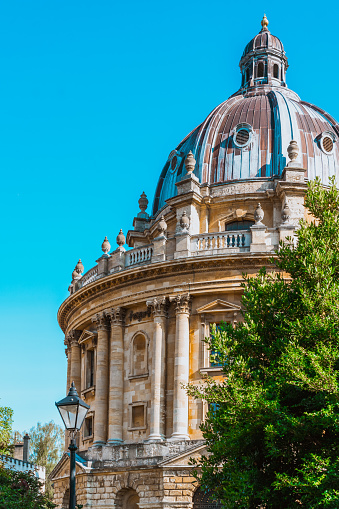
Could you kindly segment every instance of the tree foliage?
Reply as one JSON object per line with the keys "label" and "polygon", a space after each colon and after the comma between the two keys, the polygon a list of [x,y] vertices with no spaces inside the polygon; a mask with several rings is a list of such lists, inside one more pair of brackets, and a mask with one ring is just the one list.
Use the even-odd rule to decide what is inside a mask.
{"label": "tree foliage", "polygon": [[12,431],[13,414],[13,410],[8,407],[0,407],[0,454],[10,454],[11,450],[10,444]]}
{"label": "tree foliage", "polygon": [[56,507],[40,490],[41,488],[41,483],[32,472],[25,473],[21,472],[17,472],[10,469],[5,469],[0,463],[0,509],[52,509]]}
{"label": "tree foliage", "polygon": [[296,235],[298,242],[282,244],[275,260],[275,272],[268,273],[264,268],[255,278],[245,276],[243,299],[244,321],[233,327],[227,324],[213,331],[208,345],[211,351],[217,352],[218,359],[222,364],[225,377],[222,383],[209,379],[200,386],[189,385],[188,392],[195,397],[203,399],[211,404],[202,429],[209,453],[196,463],[195,473],[203,489],[213,491],[226,508],[264,509],[339,508],[339,243],[339,194],[334,182],[325,190],[317,179],[309,184],[305,204],[315,219],[310,224],[302,221]]}
{"label": "tree foliage", "polygon": [[53,493],[51,485],[47,478],[55,466],[62,455],[64,443],[64,430],[58,425],[53,422],[55,421],[51,421],[44,424],[39,423],[34,427],[31,428],[28,433],[30,436],[30,461],[35,464],[46,468],[46,493],[51,497]]}

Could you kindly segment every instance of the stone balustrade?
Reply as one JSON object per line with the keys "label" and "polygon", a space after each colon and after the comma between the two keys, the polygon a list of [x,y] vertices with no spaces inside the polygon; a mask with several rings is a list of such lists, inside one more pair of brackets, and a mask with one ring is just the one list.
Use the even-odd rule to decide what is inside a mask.
{"label": "stone balustrade", "polygon": [[[214,232],[195,235],[186,234],[187,240],[187,249],[183,251],[182,256],[180,256],[180,244],[176,243],[178,252],[174,253],[174,258],[208,256],[217,256],[240,253],[273,251],[278,248],[279,240],[279,233],[274,229],[267,229],[263,224],[262,228],[257,228],[249,230]],[[135,266],[139,266],[173,259],[173,255],[167,255],[166,248],[166,237],[161,240],[161,245],[151,244],[134,248],[127,251],[119,250],[119,265],[114,258],[116,252],[106,256],[106,260],[110,260],[108,270],[103,272],[98,270],[98,265],[92,268],[79,279],[70,293],[79,289],[93,282],[102,277],[120,270],[124,270]]]}
{"label": "stone balustrade", "polygon": [[191,241],[191,251],[194,256],[213,254],[223,254],[249,251],[251,242],[251,232],[244,230],[243,231],[208,233],[192,236]]}
{"label": "stone balustrade", "polygon": [[149,245],[147,246],[143,246],[126,252],[125,263],[125,267],[133,266],[139,264],[149,262],[150,264],[152,257],[153,249],[153,245]]}
{"label": "stone balustrade", "polygon": [[79,282],[80,283],[79,287],[83,287],[88,284],[94,281],[98,278],[98,266],[94,266],[96,267],[91,268],[88,272],[83,275]]}

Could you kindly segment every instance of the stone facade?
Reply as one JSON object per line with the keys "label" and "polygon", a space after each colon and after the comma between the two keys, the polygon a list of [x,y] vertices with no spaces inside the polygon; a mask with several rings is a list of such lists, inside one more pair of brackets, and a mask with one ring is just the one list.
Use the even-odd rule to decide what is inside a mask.
{"label": "stone facade", "polygon": [[[183,387],[189,382],[198,383],[207,375],[222,378],[221,368],[210,360],[210,353],[204,340],[209,334],[211,324],[225,321],[234,324],[241,319],[242,274],[255,275],[262,266],[270,267],[270,259],[279,246],[279,242],[291,237],[300,219],[308,217],[303,205],[308,168],[298,160],[299,146],[290,137],[287,145],[281,148],[287,155],[277,160],[272,150],[274,170],[265,172],[261,166],[252,169],[248,152],[258,146],[258,135],[265,136],[267,125],[263,124],[259,134],[241,116],[227,114],[227,108],[222,118],[217,108],[213,122],[206,121],[204,135],[210,140],[209,144],[198,140],[195,131],[171,154],[159,182],[151,216],[146,212],[148,201],[144,192],[139,201],[140,211],[133,220],[134,229],[127,233],[128,251],[124,249],[125,238],[121,229],[117,239],[118,248],[110,252],[110,244],[106,237],[102,246],[103,253],[96,265],[83,275],[84,268],[81,261],[76,265],[69,290],[70,295],[59,308],[58,319],[65,336],[66,354],[68,359],[67,390],[73,380],[82,397],[91,407],[78,439],[77,474],[77,501],[86,508],[165,509],[200,507],[195,498],[198,486],[191,475],[190,458],[203,453],[204,445],[199,427],[207,411],[206,402],[189,399]],[[281,43],[274,37],[274,46],[266,47],[265,58],[284,65],[283,81],[272,77],[253,82],[248,74],[249,62],[259,59],[254,47],[247,47],[241,92],[243,99],[236,94],[236,101],[256,96],[269,97],[273,89],[294,101],[295,94],[286,88],[285,77],[287,62]],[[208,157],[213,137],[223,122],[230,122],[232,118],[234,143],[228,139],[228,158],[231,151],[255,172],[243,178],[206,178],[218,167]],[[67,508],[69,458],[66,452],[52,474],[57,508]],[[337,153],[332,151],[322,157],[322,167],[332,168]],[[278,125],[278,117],[275,131],[267,135],[279,138],[291,125]],[[331,137],[337,127],[333,120]],[[261,32],[268,32],[266,21]]]}

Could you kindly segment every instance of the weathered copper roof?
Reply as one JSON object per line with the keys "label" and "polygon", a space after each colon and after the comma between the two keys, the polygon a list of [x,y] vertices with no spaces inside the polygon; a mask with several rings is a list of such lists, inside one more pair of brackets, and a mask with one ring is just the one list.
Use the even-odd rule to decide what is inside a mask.
{"label": "weathered copper roof", "polygon": [[[163,207],[167,199],[177,195],[175,183],[181,179],[185,173],[184,161],[187,154],[192,151],[196,160],[195,174],[202,184],[219,184],[240,179],[269,178],[280,176],[287,162],[287,148],[292,139],[298,142],[299,150],[298,162],[307,170],[306,177],[313,180],[318,175],[324,184],[328,183],[329,176],[339,174],[339,125],[330,115],[314,105],[301,101],[297,94],[287,88],[285,78],[287,59],[281,41],[267,30],[268,21],[265,15],[262,21],[262,30],[247,44],[240,62],[242,77],[241,88],[232,96],[213,110],[202,124],[189,134],[170,154],[160,176],[153,204],[153,214]],[[322,141],[326,136],[327,146],[333,146],[333,150],[326,151]],[[238,143],[238,130],[240,134]]]}
{"label": "weathered copper roof", "polygon": [[284,53],[284,48],[282,43],[279,38],[273,35],[267,30],[266,31],[262,31],[257,34],[246,46],[242,55],[243,59],[246,55],[255,50],[266,49],[270,49],[277,50]]}
{"label": "weathered copper roof", "polygon": [[[333,138],[337,140],[339,136],[339,125],[330,115],[313,105],[302,101],[291,91],[282,87],[262,87],[255,95],[249,94],[245,96],[239,95],[233,96],[213,110],[203,123],[185,138],[170,155],[162,171],[156,191],[153,207],[153,215],[165,205],[165,200],[176,195],[175,183],[185,175],[184,159],[191,149],[197,162],[195,172],[201,183],[216,184],[240,179],[267,178],[280,175],[287,162],[287,147],[292,139],[297,141],[300,150],[298,160],[307,171],[306,177],[313,179],[318,175],[324,183],[328,183],[328,177],[336,172],[335,168],[339,168],[339,150],[338,143],[334,143],[333,153],[327,154],[321,149],[318,137],[323,133],[328,132],[333,134]],[[247,124],[253,128],[249,145],[241,148],[234,144],[235,128],[240,124]]]}

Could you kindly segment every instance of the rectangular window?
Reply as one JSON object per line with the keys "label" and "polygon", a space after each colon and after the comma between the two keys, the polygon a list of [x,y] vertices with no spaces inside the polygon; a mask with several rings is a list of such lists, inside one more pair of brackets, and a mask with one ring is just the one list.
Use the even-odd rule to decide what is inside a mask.
{"label": "rectangular window", "polygon": [[87,354],[86,373],[86,389],[94,386],[94,350],[87,350]]}
{"label": "rectangular window", "polygon": [[86,417],[85,420],[84,424],[83,433],[84,438],[87,438],[92,437],[93,433],[93,416],[89,416],[91,417]]}
{"label": "rectangular window", "polygon": [[[210,350],[210,367],[222,367],[222,363],[218,361],[218,352],[215,350]],[[209,325],[210,329],[210,337],[213,337],[212,328],[212,327],[214,324],[214,323],[210,323]],[[219,331],[221,327],[221,323],[215,323],[216,327]]]}
{"label": "rectangular window", "polygon": [[135,430],[146,429],[147,402],[136,402],[131,404],[130,403],[129,426],[128,430],[132,431]]}

